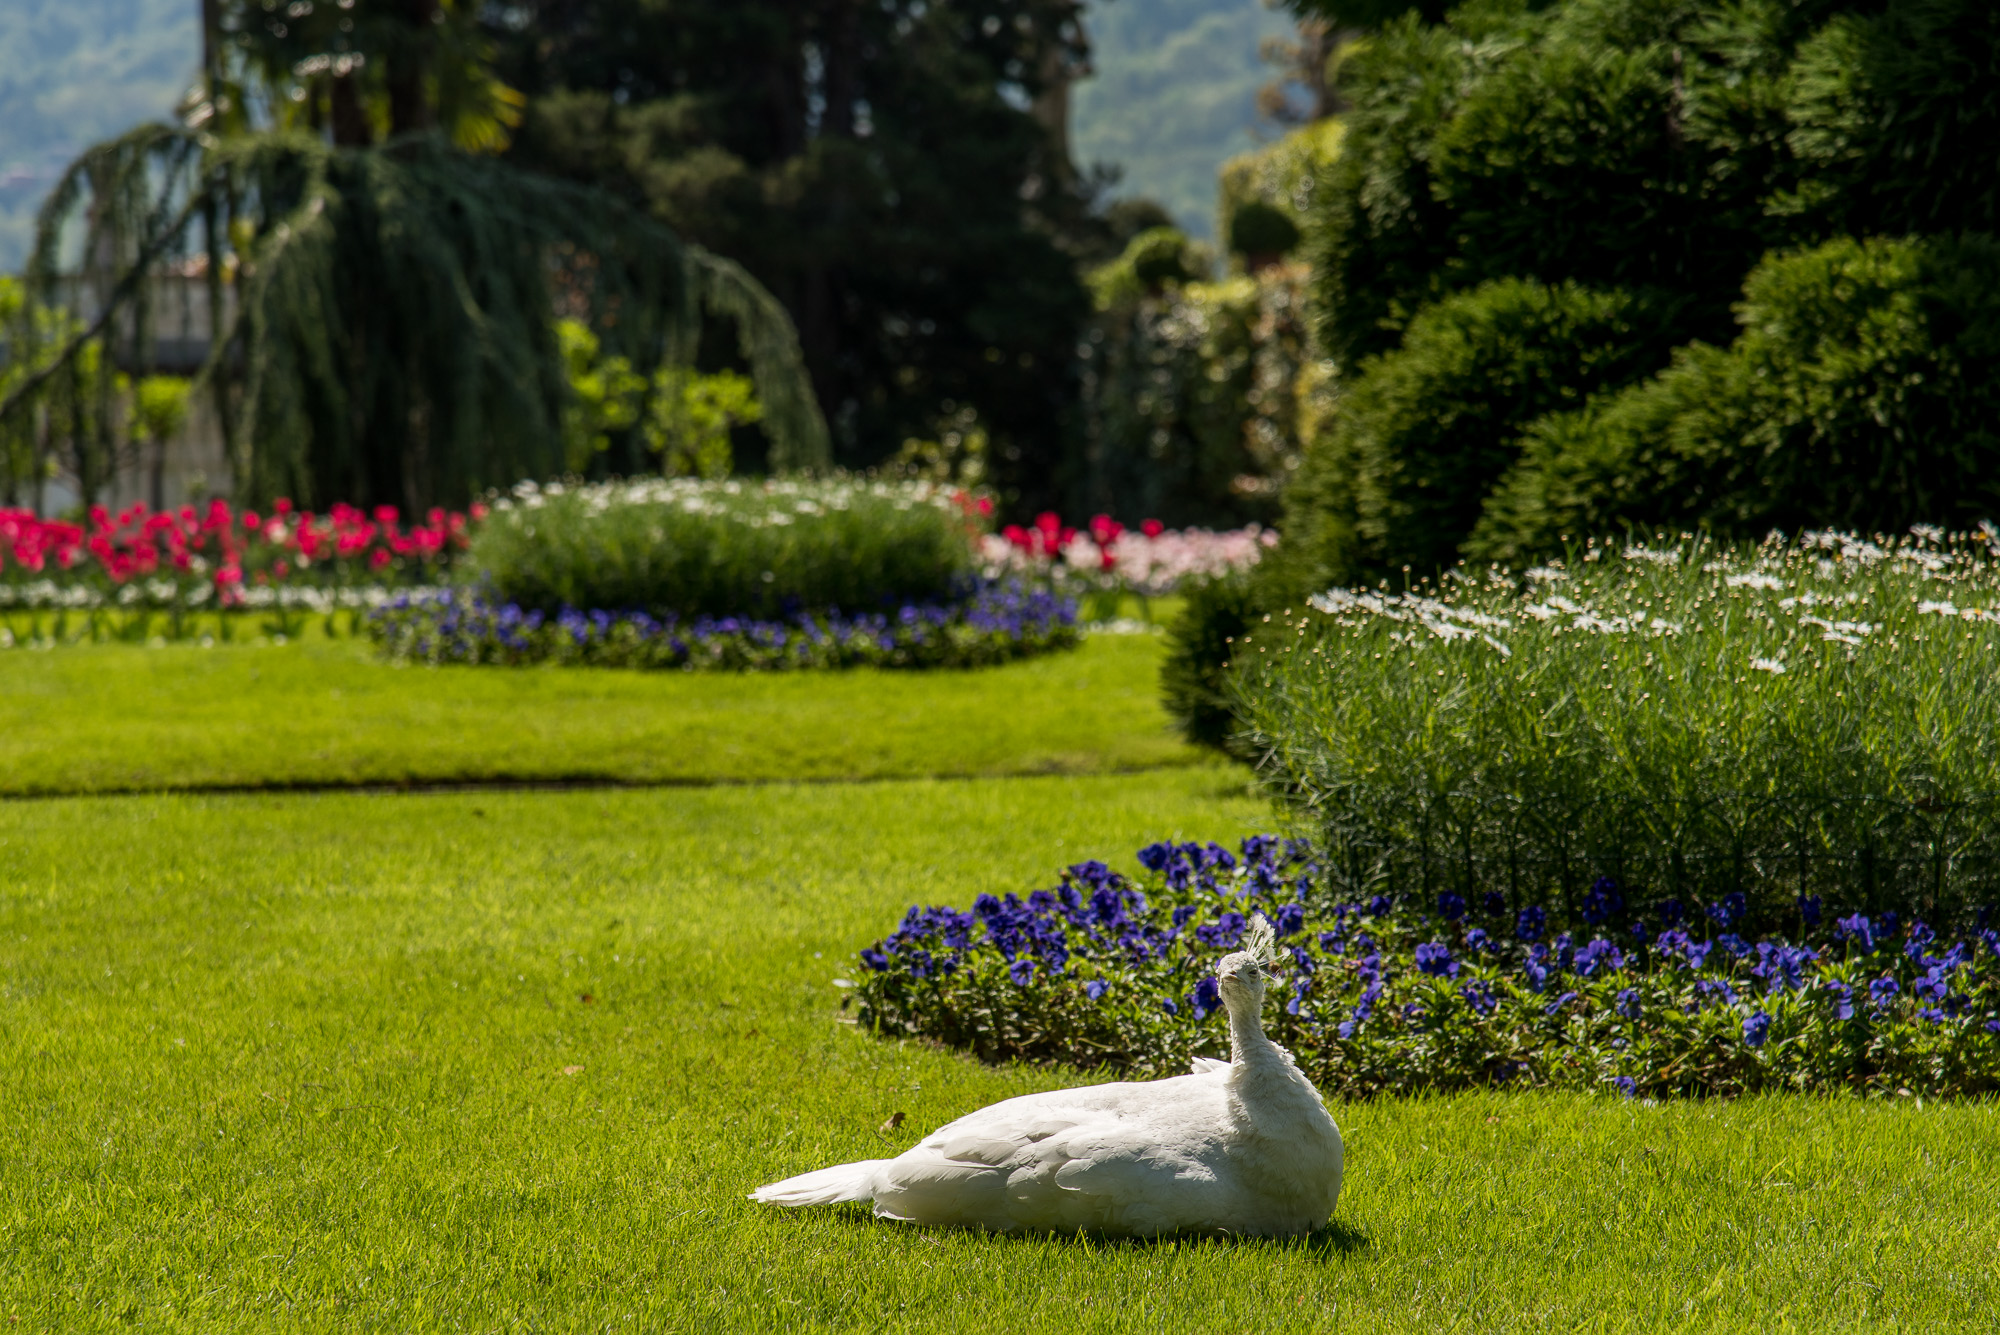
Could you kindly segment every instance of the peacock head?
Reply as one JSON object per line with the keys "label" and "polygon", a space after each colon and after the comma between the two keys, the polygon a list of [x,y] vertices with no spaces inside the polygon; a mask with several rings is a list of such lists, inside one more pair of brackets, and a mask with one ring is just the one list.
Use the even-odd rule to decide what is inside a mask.
{"label": "peacock head", "polygon": [[1275,979],[1280,956],[1272,926],[1262,913],[1254,913],[1244,937],[1241,949],[1224,957],[1217,966],[1216,977],[1225,997],[1235,993],[1253,1002],[1260,1001],[1266,985]]}

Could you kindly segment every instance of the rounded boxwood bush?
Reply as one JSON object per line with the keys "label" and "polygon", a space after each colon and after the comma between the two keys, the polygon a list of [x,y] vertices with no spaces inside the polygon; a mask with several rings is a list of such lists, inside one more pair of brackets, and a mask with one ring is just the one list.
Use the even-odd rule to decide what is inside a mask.
{"label": "rounded boxwood bush", "polygon": [[1161,671],[1161,687],[1165,707],[1189,742],[1226,750],[1235,724],[1226,690],[1226,667],[1234,639],[1241,639],[1258,610],[1250,577],[1239,574],[1194,584],[1185,590],[1182,608],[1170,626]]}
{"label": "rounded boxwood bush", "polygon": [[1592,393],[1629,382],[1666,360],[1665,301],[1637,294],[1505,278],[1438,302],[1416,316],[1399,350],[1365,360],[1343,396],[1333,428],[1310,444],[1299,475],[1288,490],[1278,567],[1294,572],[1297,596],[1333,583],[1387,577],[1395,584],[1406,567],[1417,578],[1452,565],[1479,518],[1488,494],[1517,459],[1521,429],[1551,411],[1581,406]]}
{"label": "rounded boxwood bush", "polygon": [[1254,257],[1281,256],[1289,253],[1299,245],[1302,236],[1295,222],[1279,208],[1260,200],[1251,200],[1240,206],[1231,219],[1228,242],[1232,252]]}
{"label": "rounded boxwood bush", "polygon": [[2000,382],[1990,372],[2000,354],[2000,242],[1974,234],[1963,238],[1841,240],[1765,261],[1748,279],[1739,312],[1742,333],[1727,350],[1696,344],[1677,352],[1671,367],[1650,380],[1537,423],[1526,432],[1522,461],[1488,501],[1470,552],[1485,559],[1522,560],[1560,547],[1562,539],[1634,525],[1700,526],[1746,536],[1813,525],[1891,532],[1921,522],[1965,527],[2000,513],[2000,485],[1991,463],[2000,447]]}

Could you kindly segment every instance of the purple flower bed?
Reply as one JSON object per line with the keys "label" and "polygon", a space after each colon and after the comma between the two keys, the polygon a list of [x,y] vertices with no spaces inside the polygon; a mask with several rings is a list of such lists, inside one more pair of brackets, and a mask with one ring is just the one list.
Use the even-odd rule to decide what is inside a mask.
{"label": "purple flower bed", "polygon": [[1983,911],[1975,936],[1944,942],[1922,921],[1827,912],[1816,899],[1797,904],[1797,937],[1737,935],[1746,908],[1737,894],[1703,905],[1668,902],[1649,920],[1630,914],[1619,887],[1600,878],[1581,898],[1589,931],[1551,935],[1539,905],[1509,912],[1497,894],[1472,904],[1449,892],[1424,905],[1333,901],[1305,843],[1255,835],[1234,852],[1214,844],[1152,844],[1131,876],[1094,861],[1067,868],[1059,885],[1027,895],[981,896],[970,910],[913,906],[895,932],[861,953],[860,1016],[883,1034],[928,1036],[992,1060],[1050,1060],[1152,1076],[1183,1071],[1190,1056],[1228,1051],[1212,966],[1239,942],[1253,912],[1268,916],[1293,962],[1266,1020],[1324,1092],[1346,1096],[1479,1086],[1592,1088],[1628,1096],[1726,1095],[1773,1089],[1967,1095],[2000,1090],[2000,934]]}
{"label": "purple flower bed", "polygon": [[878,613],[799,613],[779,621],[729,617],[659,618],[642,612],[564,611],[555,617],[494,601],[477,591],[458,589],[415,593],[394,599],[371,614],[368,629],[389,659],[429,663],[562,664],[661,669],[772,670],[855,667],[967,667],[991,664],[1073,646],[1077,642],[1076,603],[1071,599],[1010,584],[986,583],[951,603],[913,603]]}

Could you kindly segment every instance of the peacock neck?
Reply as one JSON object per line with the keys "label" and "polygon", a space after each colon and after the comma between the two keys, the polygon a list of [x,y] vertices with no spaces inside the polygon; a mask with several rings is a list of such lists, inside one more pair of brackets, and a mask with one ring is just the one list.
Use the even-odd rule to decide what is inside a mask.
{"label": "peacock neck", "polygon": [[1225,998],[1230,1027],[1232,1063],[1239,1065],[1257,1065],[1277,1058],[1277,1051],[1264,1032],[1261,1020],[1261,997],[1244,996],[1240,998]]}

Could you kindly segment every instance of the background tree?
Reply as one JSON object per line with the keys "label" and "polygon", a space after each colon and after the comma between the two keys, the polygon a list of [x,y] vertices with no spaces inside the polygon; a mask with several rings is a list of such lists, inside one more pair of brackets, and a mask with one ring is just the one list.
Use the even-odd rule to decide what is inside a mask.
{"label": "background tree", "polygon": [[[58,184],[41,211],[28,295],[46,304],[75,281],[98,290],[98,316],[0,399],[0,427],[23,415],[78,423],[76,476],[87,501],[102,482],[104,404],[86,404],[82,389],[106,342],[127,363],[145,364],[154,276],[166,264],[192,258],[209,279],[210,356],[202,375],[216,398],[240,498],[288,495],[306,505],[344,499],[420,508],[562,470],[569,381],[555,320],[577,318],[612,351],[650,372],[697,358],[705,323],[736,335],[732,356],[752,370],[773,466],[825,466],[827,436],[784,309],[736,264],[687,244],[662,223],[589,186],[542,177],[462,146],[494,147],[505,90],[481,65],[480,35],[449,2],[301,0],[283,9],[210,3],[204,95],[189,109],[188,127],[148,126],[86,152]],[[354,109],[365,124],[311,126],[316,104],[335,122]],[[301,125],[265,130],[263,107]],[[66,275],[65,255],[77,255],[80,277]]]}
{"label": "background tree", "polygon": [[692,240],[743,263],[791,312],[842,464],[868,467],[894,453],[906,438],[931,439],[970,407],[990,437],[993,481],[1022,509],[1056,504],[1078,427],[1075,344],[1090,307],[1077,272],[1077,257],[1104,247],[1103,226],[1088,215],[1092,183],[1078,178],[1060,134],[1065,93],[1087,56],[1077,0],[735,0],[531,0],[493,13],[498,73],[528,97],[509,160],[611,190]]}

